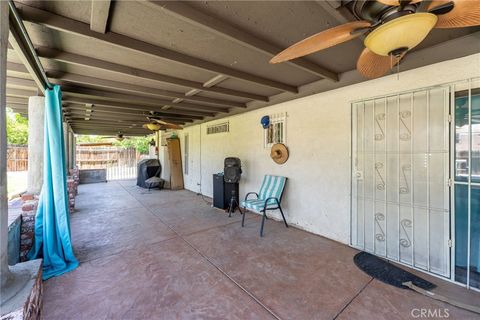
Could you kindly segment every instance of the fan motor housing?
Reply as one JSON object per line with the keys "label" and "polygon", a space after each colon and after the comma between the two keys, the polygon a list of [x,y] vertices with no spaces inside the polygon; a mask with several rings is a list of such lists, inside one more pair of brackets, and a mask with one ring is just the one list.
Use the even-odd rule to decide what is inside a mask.
{"label": "fan motor housing", "polygon": [[392,6],[386,5],[376,1],[366,0],[354,0],[344,3],[345,7],[349,9],[349,10],[357,19],[370,21],[374,24],[387,22],[398,17],[416,12],[419,4],[408,4],[402,7],[396,6]]}

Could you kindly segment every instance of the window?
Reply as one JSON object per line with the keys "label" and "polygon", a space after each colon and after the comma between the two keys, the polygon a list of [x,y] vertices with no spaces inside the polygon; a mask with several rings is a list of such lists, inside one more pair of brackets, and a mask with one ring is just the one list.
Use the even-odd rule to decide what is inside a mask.
{"label": "window", "polygon": [[189,135],[187,134],[185,134],[184,139],[184,174],[187,175],[188,175],[189,171]]}
{"label": "window", "polygon": [[271,148],[273,144],[279,143],[286,144],[286,113],[277,114],[269,115],[270,119],[270,124],[268,128],[264,130],[264,148]]}
{"label": "window", "polygon": [[214,134],[222,133],[226,133],[229,132],[229,122],[224,122],[222,123],[216,124],[207,126],[207,135]]}

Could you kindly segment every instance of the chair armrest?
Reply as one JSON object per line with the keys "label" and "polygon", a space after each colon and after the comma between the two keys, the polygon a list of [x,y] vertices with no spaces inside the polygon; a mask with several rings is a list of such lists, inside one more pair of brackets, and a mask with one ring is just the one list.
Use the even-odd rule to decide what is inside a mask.
{"label": "chair armrest", "polygon": [[269,200],[273,200],[272,199],[276,201],[278,207],[279,205],[280,207],[280,200],[279,202],[278,198],[274,197],[270,197],[266,199],[264,203],[264,210],[266,210]]}
{"label": "chair armrest", "polygon": [[245,197],[245,201],[247,201],[249,195],[253,194],[257,195],[256,196],[258,200],[258,194],[255,192],[251,192],[247,193]]}

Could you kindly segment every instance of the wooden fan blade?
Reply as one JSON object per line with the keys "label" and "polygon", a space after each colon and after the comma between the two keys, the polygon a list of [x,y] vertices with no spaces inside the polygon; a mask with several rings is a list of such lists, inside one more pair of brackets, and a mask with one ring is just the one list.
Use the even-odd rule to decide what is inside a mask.
{"label": "wooden fan blade", "polygon": [[297,43],[291,46],[278,54],[270,60],[270,63],[278,63],[290,60],[316,52],[339,44],[355,38],[361,35],[361,32],[352,32],[357,29],[366,28],[372,25],[367,21],[354,21],[356,22],[351,22],[326,30],[316,34]]}
{"label": "wooden fan blade", "polygon": [[[400,6],[400,0],[377,0],[377,2],[387,5],[392,6]],[[418,3],[422,1],[423,0],[412,0],[407,3]]]}
{"label": "wooden fan blade", "polygon": [[166,122],[162,125],[162,126],[168,129],[175,129],[182,130],[183,128],[178,125]]}
{"label": "wooden fan blade", "polygon": [[[474,26],[480,25],[480,0],[458,0],[454,1],[436,0],[432,0],[428,8],[428,11],[438,15],[438,21],[435,28],[456,28]],[[450,11],[448,3],[453,3],[453,7]],[[447,7],[448,9],[442,9]]]}
{"label": "wooden fan blade", "polygon": [[404,55],[399,57],[389,56],[381,56],[374,53],[367,48],[365,48],[358,59],[357,64],[357,69],[365,78],[372,79],[380,77],[385,74],[400,62]]}
{"label": "wooden fan blade", "polygon": [[182,127],[178,126],[178,125],[167,122],[159,119],[153,118],[149,118],[149,119],[162,125],[162,127],[164,127],[168,129],[182,129]]}
{"label": "wooden fan blade", "polygon": [[165,124],[168,123],[164,121],[159,119],[154,118],[150,118],[151,120],[156,122],[160,124]]}

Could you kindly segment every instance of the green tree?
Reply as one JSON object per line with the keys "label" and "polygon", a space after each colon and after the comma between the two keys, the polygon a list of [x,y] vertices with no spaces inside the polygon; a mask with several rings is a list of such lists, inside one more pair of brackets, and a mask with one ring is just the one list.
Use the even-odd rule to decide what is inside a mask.
{"label": "green tree", "polygon": [[112,143],[116,146],[118,146],[124,148],[130,148],[134,147],[139,153],[144,154],[148,154],[149,150],[149,142],[151,141],[152,137],[153,136],[147,136],[145,137],[130,137],[125,139],[121,141],[116,140]]}
{"label": "green tree", "polygon": [[28,142],[28,119],[27,119],[19,114],[14,112],[9,108],[7,108],[7,143],[9,144],[26,145]]}
{"label": "green tree", "polygon": [[115,146],[123,148],[136,148],[137,151],[143,154],[148,154],[149,150],[149,143],[153,136],[139,137],[125,137],[125,139],[121,141],[113,138],[109,139],[105,139],[105,138],[101,136],[91,135],[77,135],[77,143],[92,143],[107,142],[111,142]]}

